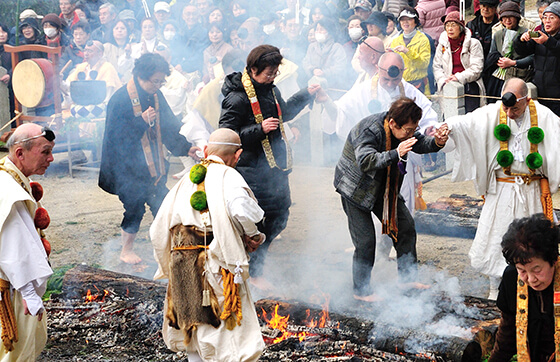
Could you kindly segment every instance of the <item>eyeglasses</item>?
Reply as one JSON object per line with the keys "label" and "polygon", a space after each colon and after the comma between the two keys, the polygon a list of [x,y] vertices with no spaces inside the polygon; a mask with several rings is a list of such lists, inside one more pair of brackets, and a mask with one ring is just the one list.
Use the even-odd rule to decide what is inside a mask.
{"label": "eyeglasses", "polygon": [[149,79],[149,80],[152,84],[156,86],[161,87],[165,85],[167,83],[165,79],[161,80],[155,80]]}
{"label": "eyeglasses", "polygon": [[413,134],[421,129],[420,128],[419,126],[415,128],[399,127],[398,126],[396,127],[404,131],[407,135],[412,134]]}
{"label": "eyeglasses", "polygon": [[272,79],[277,77],[281,74],[279,70],[277,72],[271,75],[267,74],[264,75],[269,79]]}
{"label": "eyeglasses", "polygon": [[23,143],[30,140],[38,138],[43,137],[49,141],[50,142],[54,141],[56,136],[55,137],[55,133],[52,130],[47,127],[42,127],[42,133],[38,135],[30,137],[14,142],[14,145],[17,144]]}
{"label": "eyeglasses", "polygon": [[366,35],[359,39],[358,43],[359,45],[364,44],[369,48],[374,51],[380,54],[383,54],[384,52],[385,51],[380,51],[375,49],[366,42],[364,41],[369,37]]}

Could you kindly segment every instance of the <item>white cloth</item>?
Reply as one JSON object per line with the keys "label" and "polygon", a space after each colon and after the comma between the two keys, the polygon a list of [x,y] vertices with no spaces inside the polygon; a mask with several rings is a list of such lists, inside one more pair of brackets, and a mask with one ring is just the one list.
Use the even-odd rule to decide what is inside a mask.
{"label": "white cloth", "polygon": [[[0,348],[0,362],[23,360],[34,360],[40,354],[46,343],[46,317],[41,323],[36,316],[25,316],[20,290],[24,293],[30,312],[36,314],[44,307],[40,298],[45,292],[47,279],[52,275],[52,271],[48,263],[47,256],[34,224],[33,216],[39,205],[8,172],[0,171],[0,187],[3,191],[0,195],[0,279],[8,280],[15,290],[12,294],[15,315],[18,327],[19,339],[15,346],[15,350],[7,354],[4,348]],[[15,171],[24,183],[26,188],[30,189],[28,178],[24,176],[10,160],[6,157],[5,166]]]}
{"label": "white cloth", "polygon": [[[450,118],[447,122],[451,131],[450,136],[456,147],[452,181],[460,181],[473,180],[476,192],[481,195],[485,195],[485,202],[480,217],[476,234],[469,255],[473,267],[482,273],[495,277],[501,277],[506,264],[501,251],[501,240],[510,223],[517,218],[529,216],[543,211],[540,199],[540,185],[537,180],[528,185],[497,182],[495,177],[504,177],[502,169],[497,163],[496,156],[499,150],[499,142],[493,134],[494,128],[498,124],[501,101],[478,109],[469,114]],[[560,119],[547,108],[535,102],[538,118],[538,125],[545,133],[544,141],[538,144],[538,152],[543,156],[543,166],[537,170],[536,174],[548,177],[552,195],[557,191],[560,179]],[[515,135],[521,133],[519,154],[526,158],[530,151],[530,144],[526,137],[526,131],[530,126],[530,117],[528,107],[522,117],[521,127],[508,118],[508,124],[512,131],[509,143],[510,152],[514,150]],[[511,170],[516,173],[529,173],[524,161],[514,160]]]}
{"label": "white cloth", "polygon": [[[205,185],[214,239],[208,249],[209,260],[206,266],[208,280],[216,295],[222,308],[224,301],[220,267],[233,272],[238,265],[242,268],[243,283],[238,285],[241,299],[243,318],[240,325],[228,331],[223,321],[217,329],[209,325],[199,325],[193,333],[192,339],[188,346],[184,346],[182,332],[172,328],[165,318],[162,332],[167,346],[173,350],[187,350],[196,351],[204,361],[256,361],[264,349],[264,345],[258,320],[248,285],[248,256],[242,240],[244,234],[251,236],[259,234],[255,224],[261,220],[264,214],[243,178],[235,169],[221,164],[211,163],[208,168]],[[159,266],[154,279],[165,278],[169,276],[170,229],[177,224],[192,225],[202,230],[204,226],[200,213],[190,207],[190,198],[196,187],[190,180],[187,173],[167,195],[150,229],[150,234],[154,248],[154,254]],[[215,156],[210,156],[211,159],[222,161]]]}
{"label": "white cloth", "polygon": [[188,93],[186,84],[189,80],[173,67],[170,67],[170,75],[166,77],[166,84],[160,88],[161,92],[162,92],[174,115],[181,118],[186,111],[186,106]]}

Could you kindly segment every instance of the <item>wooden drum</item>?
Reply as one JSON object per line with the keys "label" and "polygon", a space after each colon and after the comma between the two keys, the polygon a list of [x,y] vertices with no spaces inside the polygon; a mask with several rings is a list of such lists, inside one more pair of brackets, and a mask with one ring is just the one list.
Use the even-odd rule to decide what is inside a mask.
{"label": "wooden drum", "polygon": [[29,108],[44,107],[53,104],[54,94],[53,88],[54,76],[54,68],[50,60],[38,58],[24,60],[18,63],[13,72],[12,79],[13,90],[16,98],[22,105]]}

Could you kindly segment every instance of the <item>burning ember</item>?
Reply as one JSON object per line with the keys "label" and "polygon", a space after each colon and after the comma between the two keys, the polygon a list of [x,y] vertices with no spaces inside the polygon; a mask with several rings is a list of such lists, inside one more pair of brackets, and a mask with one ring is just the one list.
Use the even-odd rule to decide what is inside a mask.
{"label": "burning ember", "polygon": [[85,298],[84,296],[84,301],[85,303],[98,302],[102,303],[105,302],[105,298],[110,294],[110,291],[106,290],[100,291],[94,284],[94,288],[97,289],[97,294],[92,294],[90,289],[88,289]]}

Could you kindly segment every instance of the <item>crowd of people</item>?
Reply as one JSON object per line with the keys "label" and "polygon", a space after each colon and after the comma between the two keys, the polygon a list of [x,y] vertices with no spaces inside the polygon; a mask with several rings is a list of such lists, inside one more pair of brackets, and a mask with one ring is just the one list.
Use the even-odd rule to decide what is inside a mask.
{"label": "crowd of people", "polygon": [[[30,8],[21,13],[17,29],[0,24],[0,44],[35,44],[63,47],[58,72],[66,87],[75,81],[104,80],[106,117],[99,182],[101,189],[118,196],[123,206],[121,261],[132,265],[142,261],[132,247],[147,204],[155,218],[150,233],[159,267],[156,278],[169,278],[163,332],[168,348],[188,351],[190,360],[257,360],[264,347],[248,288],[271,289],[262,273],[268,248],[286,227],[291,203],[289,177],[294,159],[293,148],[308,125],[299,115],[305,107],[319,106],[325,142],[338,152],[334,178],[354,246],[353,267],[353,298],[364,303],[380,300],[370,282],[377,245],[388,240],[396,250],[400,282],[410,288],[427,288],[417,279],[416,231],[412,215],[422,197],[418,193],[422,154],[455,149],[454,181],[474,180],[475,188],[486,200],[469,256],[473,267],[490,277],[490,299],[497,299],[503,315],[498,343],[491,359],[512,355],[511,340],[512,327],[529,335],[517,343],[517,351],[539,361],[551,354],[551,292],[543,303],[541,291],[559,287],[551,282],[558,252],[551,258],[518,232],[528,223],[548,225],[553,218],[549,198],[560,185],[559,150],[560,124],[558,40],[560,27],[560,2],[536,4],[543,24],[534,24],[523,16],[525,3],[514,0],[481,0],[474,3],[475,17],[467,22],[454,0],[420,0],[415,4],[398,0],[351,0],[341,6],[330,1],[281,1],[263,7],[250,0],[126,1],[119,7],[107,1],[59,0],[60,14],[40,15]],[[23,278],[17,274],[24,266],[11,264],[9,253],[0,254],[0,290],[5,310],[17,312],[1,316],[2,333],[10,328],[1,353],[24,353],[34,354],[44,346],[45,333],[40,296],[51,270],[47,260],[50,246],[44,237],[39,194],[27,177],[44,173],[51,161],[55,132],[37,125],[22,125],[8,139],[9,155],[0,161],[0,177],[14,190],[13,198],[2,199],[2,222],[7,226],[0,234],[0,250],[15,249],[13,233],[38,228],[24,239],[36,251],[21,262],[37,265]],[[464,86],[466,115],[447,118],[440,124],[428,96],[439,93],[452,81]],[[545,325],[515,326],[515,300],[528,293],[532,309],[538,294]],[[169,192],[167,188],[167,150],[182,159],[186,170],[173,176],[181,181]],[[19,344],[12,330],[32,328],[21,322],[32,323],[36,337]],[[0,64],[11,71],[10,58],[1,46]],[[526,83],[533,81],[541,101],[532,100]],[[22,52],[21,59],[48,57],[39,51]],[[544,212],[545,216],[514,223],[506,234],[511,221]],[[8,304],[11,289],[17,290],[14,306]],[[549,236],[549,244],[559,243],[556,230]],[[547,274],[542,284],[534,263]],[[524,239],[529,251],[510,240]],[[517,297],[513,291],[516,271],[519,277]],[[542,328],[548,339],[536,341]],[[11,84],[10,71],[0,81]]]}

